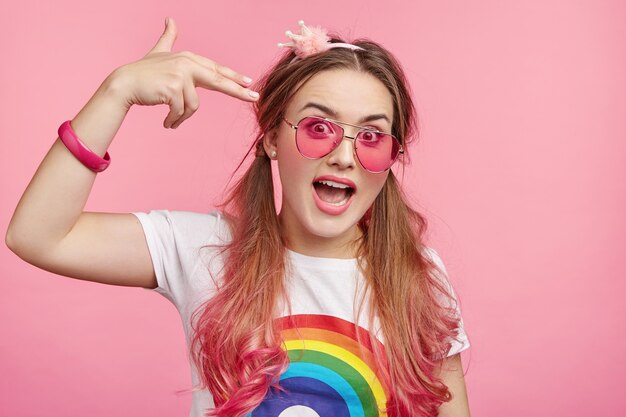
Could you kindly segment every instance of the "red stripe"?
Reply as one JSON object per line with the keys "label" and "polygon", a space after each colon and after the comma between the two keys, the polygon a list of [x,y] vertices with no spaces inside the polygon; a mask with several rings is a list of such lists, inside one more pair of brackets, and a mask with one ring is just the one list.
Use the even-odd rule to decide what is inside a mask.
{"label": "red stripe", "polygon": [[[361,339],[361,343],[368,351],[373,352],[372,346],[368,331],[362,327],[358,326],[354,323],[331,315],[313,314],[300,314],[298,315],[286,316],[275,319],[279,330],[284,330],[298,328],[314,328],[332,331],[343,335],[357,342],[357,331]],[[384,351],[384,345],[376,338],[379,350]],[[385,367],[388,367],[386,355],[382,355]]]}

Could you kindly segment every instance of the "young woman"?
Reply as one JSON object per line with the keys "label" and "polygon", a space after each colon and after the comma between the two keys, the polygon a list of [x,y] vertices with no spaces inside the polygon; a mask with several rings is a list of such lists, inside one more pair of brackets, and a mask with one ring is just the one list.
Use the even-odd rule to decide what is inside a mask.
{"label": "young woman", "polygon": [[[301,21],[301,34],[286,33],[292,39],[284,56],[255,85],[235,71],[192,52],[170,52],[177,35],[172,19],[154,48],[142,59],[115,69],[77,116],[59,128],[59,136],[19,202],[6,237],[8,246],[25,261],[65,276],[117,285],[138,286],[155,290],[173,302],[182,316],[189,345],[194,389],[191,415],[244,416],[470,416],[459,352],[469,347],[456,299],[440,257],[422,242],[427,220],[406,204],[391,167],[407,158],[407,145],[417,134],[417,121],[406,78],[392,54],[371,40],[361,39],[350,44],[320,28],[307,28]],[[208,213],[160,210],[122,214],[83,212],[96,173],[106,168],[110,159],[106,151],[131,105],[168,104],[171,108],[163,127],[176,128],[199,108],[195,87],[212,89],[253,103],[259,131],[250,148],[252,162],[219,209]],[[282,187],[281,210],[274,206],[271,161],[276,159]]]}

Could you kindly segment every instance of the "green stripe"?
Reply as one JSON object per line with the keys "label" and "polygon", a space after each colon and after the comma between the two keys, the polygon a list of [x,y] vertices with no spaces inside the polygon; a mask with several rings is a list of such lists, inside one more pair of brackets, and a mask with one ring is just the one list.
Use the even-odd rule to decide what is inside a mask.
{"label": "green stripe", "polygon": [[308,350],[297,349],[288,351],[290,362],[298,362],[311,363],[325,367],[337,373],[352,387],[359,398],[364,411],[365,417],[375,417],[379,416],[377,403],[369,385],[363,376],[354,368],[340,359],[325,353],[313,350]]}

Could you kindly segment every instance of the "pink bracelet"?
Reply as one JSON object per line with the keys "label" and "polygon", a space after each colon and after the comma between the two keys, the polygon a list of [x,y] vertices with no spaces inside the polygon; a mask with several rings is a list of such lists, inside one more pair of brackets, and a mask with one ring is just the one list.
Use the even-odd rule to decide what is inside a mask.
{"label": "pink bracelet", "polygon": [[81,142],[72,128],[69,119],[61,124],[58,130],[59,138],[76,158],[84,165],[91,170],[95,172],[101,172],[109,166],[110,162],[110,157],[107,151],[103,158],[92,151]]}

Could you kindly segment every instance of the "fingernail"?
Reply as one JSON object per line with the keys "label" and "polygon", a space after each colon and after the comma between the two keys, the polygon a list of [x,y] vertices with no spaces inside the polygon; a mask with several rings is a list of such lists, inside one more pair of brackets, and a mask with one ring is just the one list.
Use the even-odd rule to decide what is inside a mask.
{"label": "fingernail", "polygon": [[249,91],[248,94],[252,97],[256,98],[259,97],[259,93],[254,91]]}
{"label": "fingernail", "polygon": [[243,79],[244,82],[248,83],[252,82],[252,79],[250,77],[244,76]]}

